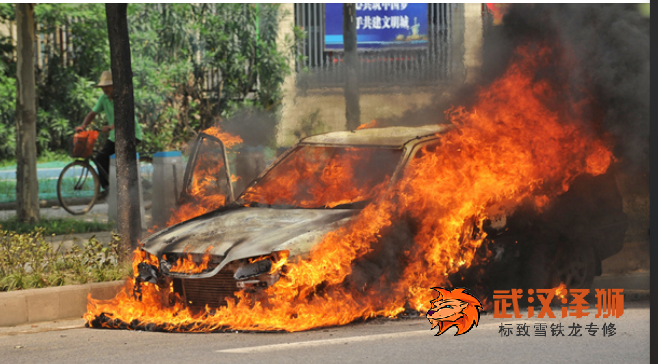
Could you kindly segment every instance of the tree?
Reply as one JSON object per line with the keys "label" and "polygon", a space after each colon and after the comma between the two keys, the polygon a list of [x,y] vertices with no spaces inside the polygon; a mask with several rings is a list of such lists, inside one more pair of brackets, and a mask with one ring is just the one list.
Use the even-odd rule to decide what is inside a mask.
{"label": "tree", "polygon": [[[16,94],[16,63],[14,54],[15,47],[11,38],[0,36],[0,160],[8,156],[15,156],[16,150],[16,103],[17,99]],[[0,22],[7,24],[7,23],[15,21],[15,4],[0,4]]]}
{"label": "tree", "polygon": [[129,241],[131,251],[137,248],[138,241],[141,237],[141,221],[137,161],[136,162],[134,102],[130,46],[127,21],[127,4],[106,4],[106,12],[111,61],[111,68],[114,87],[113,91],[115,123],[118,212],[117,220],[119,233],[122,237],[126,248]]}
{"label": "tree", "polygon": [[38,184],[36,162],[37,153],[36,146],[36,103],[34,57],[33,47],[34,41],[34,12],[32,4],[16,4],[17,44],[17,72],[16,133],[17,181],[16,185],[17,213],[19,221],[34,223],[39,222]]}
{"label": "tree", "polygon": [[[280,85],[291,70],[290,58],[296,54],[296,43],[303,40],[303,30],[294,27],[294,36],[285,37],[284,48],[277,34],[280,20],[286,14],[278,4],[233,4],[229,3],[161,4],[133,3],[127,8],[134,90],[135,113],[144,130],[144,137],[137,151],[149,151],[180,149],[200,131],[220,119],[225,122],[241,114],[267,113],[270,117],[260,123],[275,136],[277,114],[283,95]],[[45,56],[42,67],[36,67],[37,111],[37,151],[41,156],[51,151],[65,151],[73,132],[94,105],[101,93],[93,86],[103,70],[110,69],[107,23],[104,4],[43,4],[34,7],[34,16],[42,37],[41,49]],[[14,47],[8,38],[0,37],[0,159],[14,159],[16,150],[15,137],[15,74]],[[0,4],[0,23],[13,22],[15,5]],[[103,125],[104,117],[103,113],[97,117],[97,125]],[[64,40],[64,45],[53,43],[53,38]]]}
{"label": "tree", "polygon": [[356,9],[355,4],[351,4],[343,3],[343,25],[344,59],[346,70],[346,80],[344,93],[345,97],[346,111],[346,130],[355,130],[360,124],[360,111],[359,100],[358,77],[357,30],[356,32]]}

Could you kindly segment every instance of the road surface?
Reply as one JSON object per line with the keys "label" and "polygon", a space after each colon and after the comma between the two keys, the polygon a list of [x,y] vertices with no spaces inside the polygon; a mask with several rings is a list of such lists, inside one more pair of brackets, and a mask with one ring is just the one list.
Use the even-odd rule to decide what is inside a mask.
{"label": "road surface", "polygon": [[[482,315],[479,326],[464,335],[454,336],[455,328],[436,338],[431,330],[429,322],[423,318],[390,320],[378,319],[348,325],[294,333],[247,333],[243,332],[200,334],[163,333],[71,328],[63,330],[39,332],[40,326],[27,329],[33,333],[19,333],[17,329],[0,329],[0,356],[5,363],[185,363],[322,363],[427,363],[431,362],[512,363],[556,362],[573,363],[648,363],[650,358],[650,323],[649,302],[626,302],[625,312],[620,318],[594,319],[595,310],[591,306],[589,318],[561,318],[559,308],[553,310],[558,318],[545,320],[527,317],[527,311],[522,311],[523,319],[494,319],[491,314]],[[534,336],[534,323],[561,324],[565,327],[564,336],[552,337],[549,329],[546,337]],[[616,331],[613,336],[603,336],[602,326],[611,322],[615,323]],[[500,324],[512,324],[513,330],[511,336],[502,336],[499,329]],[[528,324],[530,336],[517,336],[517,324]],[[581,336],[569,336],[572,323],[582,325]],[[598,329],[595,336],[590,336],[584,327],[594,322]],[[69,322],[79,326],[82,320]]]}

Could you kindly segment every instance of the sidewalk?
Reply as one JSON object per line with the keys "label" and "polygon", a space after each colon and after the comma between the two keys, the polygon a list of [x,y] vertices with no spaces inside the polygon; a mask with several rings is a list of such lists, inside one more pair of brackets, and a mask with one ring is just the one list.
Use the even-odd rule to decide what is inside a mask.
{"label": "sidewalk", "polygon": [[[91,211],[83,215],[72,215],[58,205],[50,207],[40,207],[40,217],[45,218],[50,218],[71,219],[83,221],[107,221],[108,217],[108,204],[104,202],[99,204],[95,204]],[[0,210],[0,220],[6,220],[17,215],[15,209],[10,210]]]}

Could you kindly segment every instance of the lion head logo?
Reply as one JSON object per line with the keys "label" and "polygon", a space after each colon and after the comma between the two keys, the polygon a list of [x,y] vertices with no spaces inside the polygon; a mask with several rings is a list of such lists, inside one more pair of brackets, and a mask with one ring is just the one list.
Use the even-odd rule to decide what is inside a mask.
{"label": "lion head logo", "polygon": [[438,287],[431,288],[438,292],[439,296],[435,299],[430,301],[431,306],[427,313],[427,317],[432,325],[432,329],[438,326],[439,330],[436,335],[440,335],[453,326],[457,326],[457,332],[455,336],[467,333],[473,326],[477,326],[479,319],[482,306],[479,300],[468,292],[463,288],[458,288],[451,290]]}

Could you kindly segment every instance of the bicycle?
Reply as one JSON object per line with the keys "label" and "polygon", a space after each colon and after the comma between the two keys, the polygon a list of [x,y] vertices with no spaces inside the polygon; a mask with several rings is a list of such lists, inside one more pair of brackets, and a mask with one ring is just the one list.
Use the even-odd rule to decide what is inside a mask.
{"label": "bicycle", "polygon": [[[77,159],[63,168],[57,183],[57,195],[61,206],[69,213],[75,215],[81,215],[90,211],[101,196],[100,189],[100,180],[95,167],[109,181],[109,173],[102,168],[94,159],[95,152],[94,147],[99,131],[93,131],[79,133],[74,136],[71,152],[71,156]],[[152,202],[152,157],[145,155],[139,158],[140,180],[145,209],[150,209]],[[90,162],[94,162],[94,167]]]}

